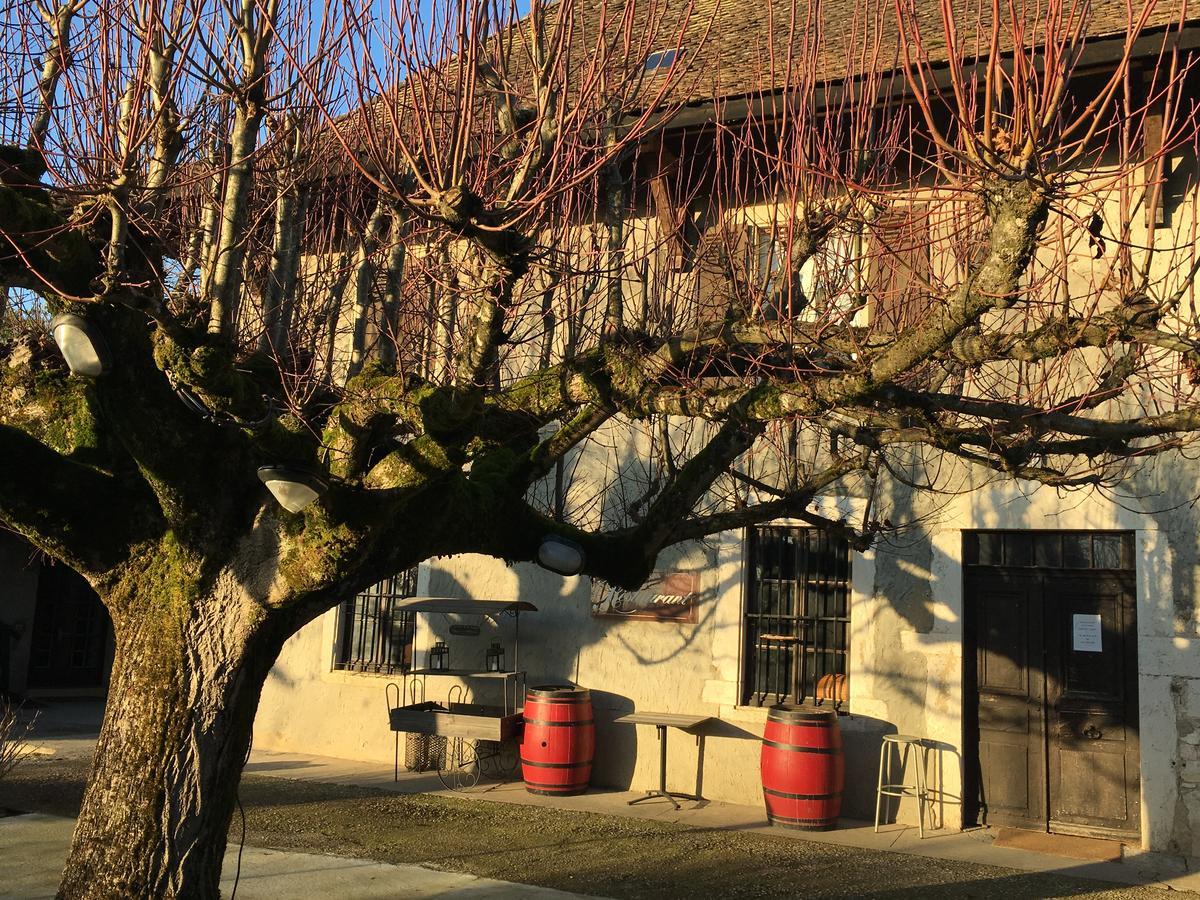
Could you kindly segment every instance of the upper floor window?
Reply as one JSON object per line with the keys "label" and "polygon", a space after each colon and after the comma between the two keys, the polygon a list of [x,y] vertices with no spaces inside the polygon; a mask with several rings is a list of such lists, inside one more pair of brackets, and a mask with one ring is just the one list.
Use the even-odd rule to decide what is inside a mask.
{"label": "upper floor window", "polygon": [[763,298],[763,315],[767,320],[834,321],[849,319],[850,324],[869,327],[884,334],[897,333],[918,325],[930,311],[932,275],[929,214],[924,204],[890,206],[873,221],[854,227],[847,225],[834,230],[791,278],[786,229],[781,225],[752,228],[750,268]]}
{"label": "upper floor window", "polygon": [[855,316],[854,324],[861,324],[855,315],[861,302],[859,237],[851,231],[835,232],[826,239],[816,253],[804,261],[789,289],[788,280],[788,249],[785,237],[776,228],[754,228],[753,239],[754,268],[763,299],[763,317],[770,321],[793,318],[803,321],[817,321]]}
{"label": "upper floor window", "polygon": [[749,566],[743,628],[744,636],[742,703],[761,706],[782,702],[830,703],[837,708],[848,699],[850,551],[846,541],[832,538],[821,529],[770,526],[749,529],[747,552]]}
{"label": "upper floor window", "polygon": [[889,207],[870,227],[865,249],[867,259],[866,272],[870,324],[874,330],[885,333],[898,333],[919,324],[929,311],[931,303],[930,283],[932,275],[929,214],[926,206],[914,205]]}

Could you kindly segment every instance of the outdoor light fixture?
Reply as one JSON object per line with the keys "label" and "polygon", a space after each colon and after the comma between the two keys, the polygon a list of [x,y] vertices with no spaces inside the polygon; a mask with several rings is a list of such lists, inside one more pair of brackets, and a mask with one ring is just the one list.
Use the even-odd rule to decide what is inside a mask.
{"label": "outdoor light fixture", "polygon": [[297,467],[282,465],[260,467],[257,471],[258,476],[282,507],[290,512],[299,513],[326,492],[329,486],[325,480],[313,472]]}
{"label": "outdoor light fixture", "polygon": [[537,561],[542,567],[562,575],[571,576],[579,574],[585,563],[585,553],[583,547],[575,542],[557,535],[549,535],[544,537],[539,547]]}
{"label": "outdoor light fixture", "polygon": [[108,347],[100,331],[93,325],[78,315],[63,312],[52,319],[50,329],[51,335],[63,356],[72,375],[94,378],[105,374],[111,367],[111,358]]}

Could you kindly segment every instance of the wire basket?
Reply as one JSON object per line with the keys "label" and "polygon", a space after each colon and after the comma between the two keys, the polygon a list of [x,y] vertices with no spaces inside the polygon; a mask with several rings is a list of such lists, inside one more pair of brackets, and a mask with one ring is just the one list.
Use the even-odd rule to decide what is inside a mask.
{"label": "wire basket", "polygon": [[446,738],[442,736],[411,732],[406,735],[405,744],[405,769],[414,772],[436,771],[443,766],[446,752]]}

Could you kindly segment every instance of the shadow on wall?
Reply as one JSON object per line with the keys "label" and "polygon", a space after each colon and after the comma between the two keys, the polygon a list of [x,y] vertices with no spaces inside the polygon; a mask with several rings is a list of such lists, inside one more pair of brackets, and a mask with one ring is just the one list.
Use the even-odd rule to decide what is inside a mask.
{"label": "shadow on wall", "polygon": [[[638,727],[614,724],[615,719],[634,711],[639,705],[634,698],[656,697],[648,708],[683,711],[698,704],[704,678],[691,673],[692,682],[682,685],[680,671],[689,666],[671,665],[690,653],[701,662],[694,667],[698,672],[710,664],[709,646],[715,626],[715,590],[703,594],[708,599],[699,605],[697,623],[637,621],[592,616],[589,580],[567,580],[529,565],[504,568],[496,561],[477,568],[468,562],[458,578],[449,566],[430,571],[429,595],[462,598],[489,596],[526,598],[538,606],[538,612],[520,615],[518,667],[528,672],[528,685],[574,682],[590,689],[599,746],[592,781],[597,786],[628,789],[632,783],[639,750]],[[477,637],[450,636],[451,617],[431,617],[429,634],[417,637],[419,641],[453,640],[452,667],[455,653],[464,660],[480,659],[491,639],[513,640],[516,630],[504,619],[498,629],[485,620]],[[474,700],[486,703],[499,701],[499,686],[481,683],[472,687]],[[731,726],[723,736],[757,740],[759,736]],[[504,573],[503,585],[479,574],[486,570]],[[692,565],[698,570],[712,563],[707,556]],[[707,548],[692,548],[691,553],[712,554]],[[416,649],[419,660],[427,649],[420,645]],[[657,754],[657,741],[652,741],[649,751]],[[622,634],[622,626],[635,632]],[[602,643],[609,646],[597,653]]]}
{"label": "shadow on wall", "polygon": [[[528,685],[574,682],[591,690],[598,744],[592,780],[593,785],[629,790],[633,782],[640,752],[643,766],[657,758],[658,748],[654,727],[616,724],[614,720],[638,709],[702,713],[711,707],[700,702],[704,676],[691,670],[711,673],[713,640],[718,628],[739,628],[736,619],[728,624],[717,622],[715,591],[699,606],[696,624],[632,621],[592,616],[590,593],[585,578],[572,582],[528,566],[503,567],[498,563],[477,567],[468,560],[456,572],[448,566],[430,571],[429,595],[462,598],[489,596],[526,598],[538,606],[538,612],[521,614],[519,666],[528,672]],[[715,718],[698,730],[699,748],[684,748],[694,735],[669,728],[669,770],[671,782],[686,786],[694,773],[684,771],[682,759],[695,759],[695,793],[704,796],[706,763],[710,764],[708,784],[723,780],[711,768],[714,759],[732,755],[745,760],[744,776],[756,781],[761,732]],[[897,733],[894,723],[853,714],[839,718],[846,752],[847,774],[843,808],[846,817],[873,818],[879,753],[883,735]],[[443,639],[456,642],[452,653],[469,660],[499,634],[512,638],[507,622],[498,631],[485,621],[478,637],[449,637],[451,620],[439,618],[419,641]],[[917,707],[925,698],[903,680],[896,686]],[[500,690],[493,682],[476,687],[476,702],[490,702],[483,692]],[[731,750],[726,741],[745,745]],[[419,645],[418,657],[427,650]]]}
{"label": "shadow on wall", "polygon": [[[839,718],[845,754],[845,783],[842,805],[842,816],[872,821],[875,813],[876,791],[880,750],[885,735],[897,733],[897,729],[892,723],[866,716],[852,714]],[[884,821],[889,822],[894,821],[894,807],[890,816],[885,816]],[[911,768],[908,773],[909,778],[913,777]]]}
{"label": "shadow on wall", "polygon": [[635,711],[634,701],[626,696],[608,691],[595,689],[589,686],[596,723],[597,752],[592,775],[592,784],[628,790],[632,783],[638,752],[638,727],[625,724],[615,724],[615,719]]}

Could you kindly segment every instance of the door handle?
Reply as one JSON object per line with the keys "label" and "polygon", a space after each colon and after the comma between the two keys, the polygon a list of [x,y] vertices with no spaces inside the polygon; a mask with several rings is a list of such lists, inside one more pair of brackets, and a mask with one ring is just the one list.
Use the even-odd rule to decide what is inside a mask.
{"label": "door handle", "polygon": [[1103,734],[1100,730],[1096,728],[1094,724],[1089,724],[1087,728],[1082,732],[1083,736],[1091,740],[1096,740],[1101,738]]}

